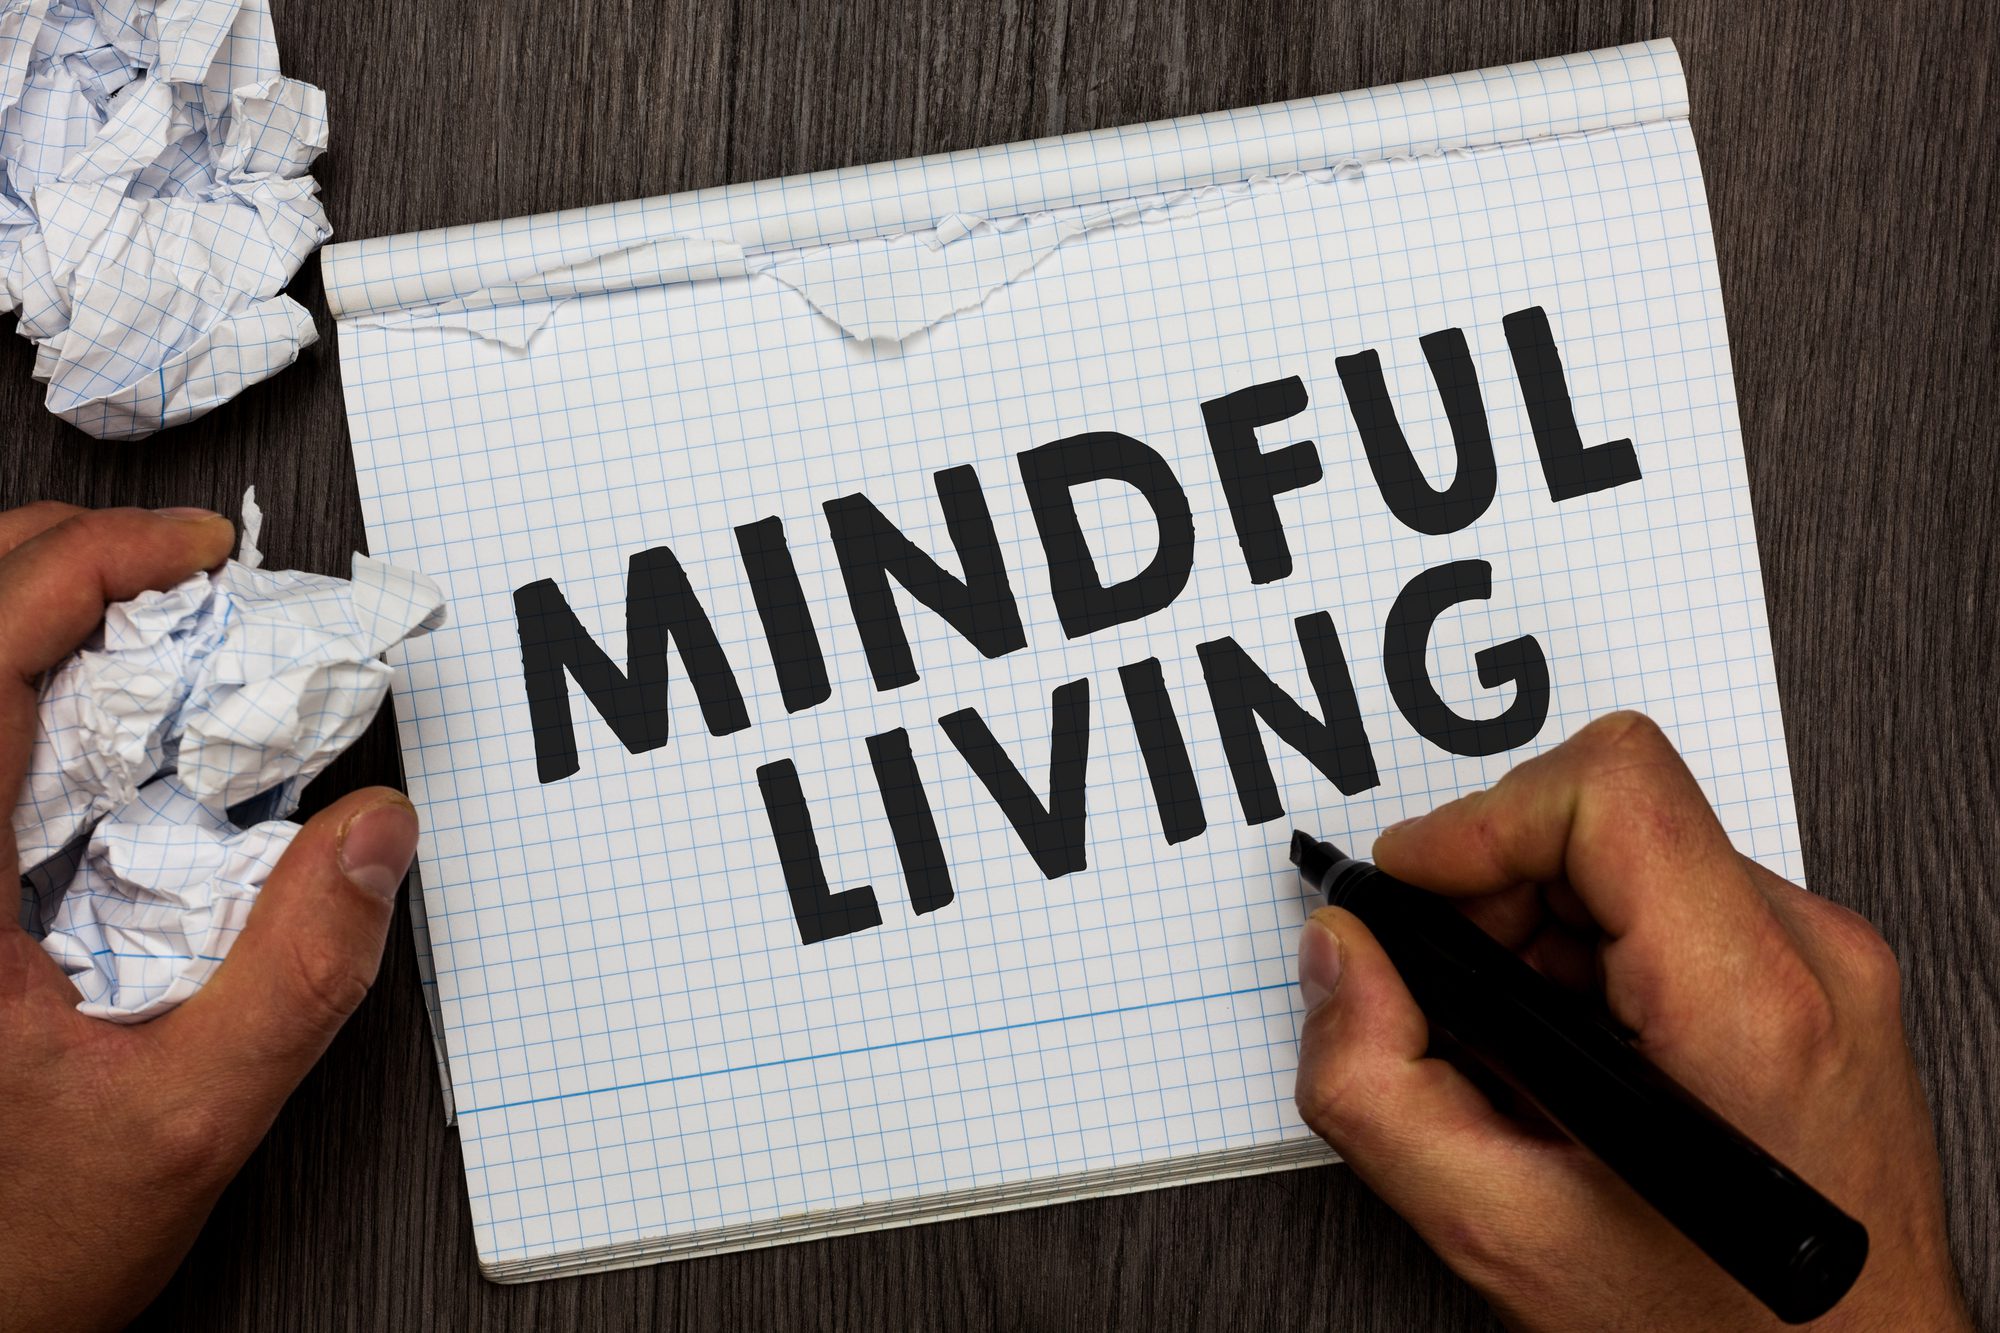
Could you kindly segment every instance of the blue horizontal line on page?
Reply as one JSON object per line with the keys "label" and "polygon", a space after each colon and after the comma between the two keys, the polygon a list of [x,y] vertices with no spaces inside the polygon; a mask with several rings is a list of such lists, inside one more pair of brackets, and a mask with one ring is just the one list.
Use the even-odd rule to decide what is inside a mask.
{"label": "blue horizontal line on page", "polygon": [[1027,1028],[1099,1018],[1150,1009],[1205,1002],[1291,988],[1295,983],[1287,981],[1246,987],[1212,994],[1165,999],[1082,1013],[1029,1020],[931,1036],[910,1038],[830,1052],[806,1054],[709,1070],[684,1073],[606,1087],[553,1094],[478,1107],[458,1107],[459,1115],[464,1117],[556,1101],[607,1094],[695,1079],[719,1077],[768,1068],[869,1053],[927,1043],[974,1037]]}

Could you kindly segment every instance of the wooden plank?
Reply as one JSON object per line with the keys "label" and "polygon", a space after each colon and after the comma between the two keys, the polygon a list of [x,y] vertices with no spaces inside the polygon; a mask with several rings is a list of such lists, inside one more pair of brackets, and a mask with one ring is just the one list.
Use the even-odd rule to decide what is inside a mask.
{"label": "wooden plank", "polygon": [[[329,90],[335,142],[319,173],[339,236],[368,236],[1356,87],[1665,35],[1681,44],[1710,189],[1804,843],[1813,887],[1880,923],[1905,963],[1907,1022],[1939,1123],[1955,1248],[1982,1323],[2000,1327],[2000,1207],[1994,1109],[2000,1102],[2000,912],[1990,867],[2000,860],[2000,463],[1996,463],[1995,28],[1990,5],[1738,4],[1709,0],[1562,7],[1442,0],[1317,5],[1300,0],[1008,0],[705,6],[632,0],[348,0],[336,6],[281,0],[275,15],[288,70]],[[1188,1188],[527,1287],[494,1287],[476,1275],[455,1137],[442,1126],[406,927],[397,928],[377,988],[221,1202],[187,1263],[142,1324],[230,1329],[840,1326],[1301,1325],[1347,1329],[1486,1328],[1491,1317],[1399,1221],[1340,1169]],[[92,505],[198,503],[232,512],[245,484],[258,485],[273,563],[340,572],[363,539],[332,347],[197,424],[134,446],[89,442],[42,412],[25,343],[0,337],[0,506],[46,496]],[[314,799],[398,772],[390,728],[380,723],[314,790]],[[315,269],[294,286],[330,334]]]}

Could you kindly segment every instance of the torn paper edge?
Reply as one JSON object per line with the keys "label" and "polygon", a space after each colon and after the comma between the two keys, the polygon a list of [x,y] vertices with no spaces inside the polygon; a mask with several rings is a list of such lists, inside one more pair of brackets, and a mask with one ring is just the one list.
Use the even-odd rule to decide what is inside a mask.
{"label": "torn paper edge", "polygon": [[[932,250],[1046,213],[1076,220],[1094,205],[1169,197],[1215,186],[1687,117],[1686,81],[1673,43],[1665,39],[1371,89],[925,157],[329,246],[321,254],[327,301],[337,320],[393,326],[454,327],[513,346],[523,346],[562,302],[578,296],[769,271],[768,259],[788,251],[921,233]],[[837,320],[851,336],[892,342],[949,315],[858,327]]]}

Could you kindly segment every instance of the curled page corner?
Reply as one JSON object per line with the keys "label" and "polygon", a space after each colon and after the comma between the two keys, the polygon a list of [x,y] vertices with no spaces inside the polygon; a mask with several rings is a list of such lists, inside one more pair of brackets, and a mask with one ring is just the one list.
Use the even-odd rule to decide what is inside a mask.
{"label": "curled page corner", "polygon": [[263,571],[255,542],[262,521],[252,492],[245,495],[243,558],[111,607],[92,642],[44,675],[38,703],[38,731],[13,819],[24,886],[23,923],[77,986],[85,1014],[132,1023],[166,1012],[196,992],[226,955],[263,883],[299,827],[287,821],[302,788],[363,732],[387,693],[390,670],[379,655],[400,640],[442,625],[445,601],[435,582],[420,574],[356,553],[352,581],[296,571]]}
{"label": "curled page corner", "polygon": [[328,144],[325,94],[281,73],[267,0],[178,0],[172,5],[80,4],[65,0],[8,0],[0,5],[0,313],[19,311],[19,331],[37,344],[34,376],[47,384],[46,405],[57,415],[100,439],[135,439],[196,417],[289,365],[318,337],[309,313],[281,291],[307,256],[332,234],[308,168]]}
{"label": "curled page corner", "polygon": [[[706,281],[742,276],[748,269],[743,248],[733,241],[694,235],[666,234],[633,239],[615,219],[585,219],[572,236],[555,244],[548,253],[483,268],[481,283],[435,302],[357,311],[351,317],[364,327],[427,327],[457,330],[515,350],[523,350],[559,308],[577,296],[644,285]],[[476,255],[468,254],[466,262],[478,264]]]}

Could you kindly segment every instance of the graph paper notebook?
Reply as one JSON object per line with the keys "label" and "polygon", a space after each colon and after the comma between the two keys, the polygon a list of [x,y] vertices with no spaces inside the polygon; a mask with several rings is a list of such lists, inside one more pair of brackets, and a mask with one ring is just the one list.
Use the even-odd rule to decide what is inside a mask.
{"label": "graph paper notebook", "polygon": [[498,1279],[543,1276],[1327,1161],[1291,1105],[1300,1011],[1292,967],[1305,902],[1284,853],[1294,823],[1364,847],[1382,825],[1479,786],[1616,706],[1648,710],[1683,749],[1740,848],[1792,878],[1801,868],[1709,223],[1677,56],[1657,43],[1251,110],[335,247],[325,257],[371,549],[443,584],[451,622],[393,653],[406,777],[423,815],[422,904],[481,1264]]}

